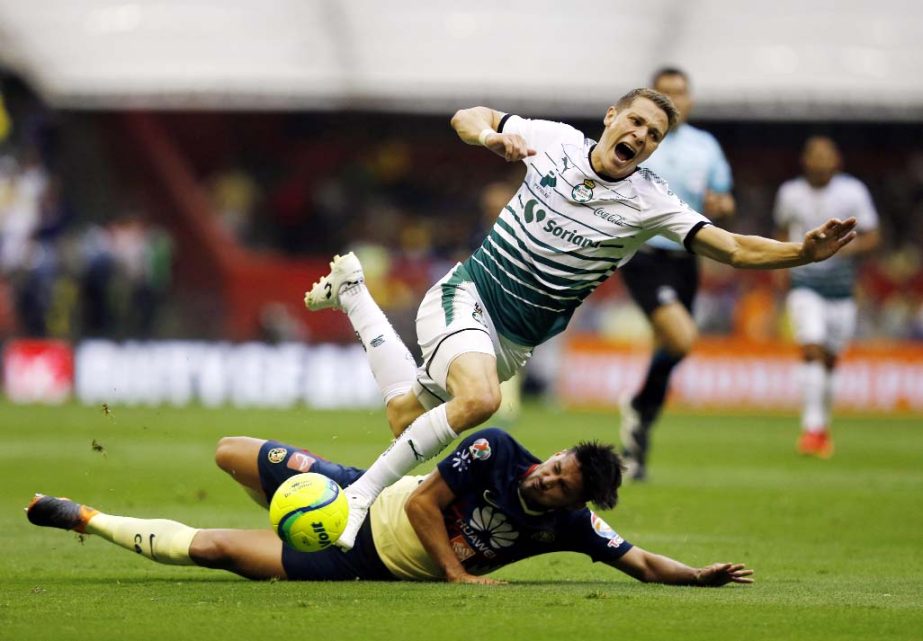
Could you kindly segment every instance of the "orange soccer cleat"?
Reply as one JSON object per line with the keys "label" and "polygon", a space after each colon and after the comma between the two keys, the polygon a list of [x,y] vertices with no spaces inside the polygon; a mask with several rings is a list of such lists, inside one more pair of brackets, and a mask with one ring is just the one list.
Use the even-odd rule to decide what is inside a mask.
{"label": "orange soccer cleat", "polygon": [[52,527],[84,533],[86,526],[90,519],[99,512],[93,508],[79,504],[66,498],[59,498],[36,493],[26,509],[28,521],[39,526]]}
{"label": "orange soccer cleat", "polygon": [[827,429],[819,432],[803,432],[800,437],[796,448],[801,455],[812,456],[822,459],[828,459],[834,454],[834,444]]}

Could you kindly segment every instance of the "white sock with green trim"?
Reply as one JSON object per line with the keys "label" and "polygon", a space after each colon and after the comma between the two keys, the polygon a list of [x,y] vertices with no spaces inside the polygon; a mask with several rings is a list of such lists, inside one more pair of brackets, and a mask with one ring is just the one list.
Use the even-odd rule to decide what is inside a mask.
{"label": "white sock with green trim", "polygon": [[86,533],[97,535],[128,550],[132,550],[156,562],[173,565],[196,565],[189,555],[191,542],[198,530],[175,521],[163,519],[143,519],[98,513],[91,518],[85,528]]}
{"label": "white sock with green trim", "polygon": [[418,417],[376,460],[368,470],[346,490],[348,495],[358,497],[363,504],[370,505],[384,488],[388,487],[409,472],[419,464],[435,456],[457,437],[456,432],[449,426],[445,405],[441,405]]}
{"label": "white sock with green trim", "polygon": [[817,361],[811,361],[802,364],[799,371],[803,397],[802,416],[802,430],[809,432],[820,432],[825,428],[824,415],[824,386],[825,370],[823,364]]}
{"label": "white sock with green trim", "polygon": [[832,424],[832,407],[834,400],[834,391],[836,380],[835,371],[825,368],[824,371],[823,392],[822,396],[823,408],[823,423],[829,429]]}
{"label": "white sock with green trim", "polygon": [[359,286],[345,289],[339,294],[340,305],[346,313],[366,352],[372,372],[386,405],[393,398],[410,391],[416,376],[417,365],[411,353],[393,328],[385,315],[373,298],[364,284]]}

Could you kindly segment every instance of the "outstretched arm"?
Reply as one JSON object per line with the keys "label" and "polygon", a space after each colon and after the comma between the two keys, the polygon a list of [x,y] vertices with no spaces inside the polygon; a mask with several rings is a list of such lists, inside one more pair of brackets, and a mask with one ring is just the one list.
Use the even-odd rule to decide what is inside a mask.
{"label": "outstretched arm", "polygon": [[529,156],[534,156],[536,151],[530,148],[524,138],[517,134],[503,134],[496,131],[502,117],[501,112],[485,107],[479,106],[457,111],[451,120],[451,125],[464,143],[471,145],[481,145],[510,162],[519,161]]}
{"label": "outstretched arm", "polygon": [[787,268],[824,260],[832,256],[856,237],[856,218],[850,218],[845,221],[830,219],[823,225],[807,233],[802,242],[781,242],[758,236],[734,234],[709,224],[699,230],[691,241],[691,248],[695,253],[738,268],[769,269]]}
{"label": "outstretched arm", "polygon": [[746,568],[744,564],[718,563],[699,568],[694,568],[665,556],[652,553],[635,546],[615,562],[616,567],[627,574],[641,581],[678,585],[687,585],[705,587],[716,587],[730,583],[753,583],[752,570]]}
{"label": "outstretched arm", "polygon": [[428,554],[444,571],[447,582],[464,583],[497,584],[502,582],[486,577],[469,574],[458,559],[449,542],[448,532],[445,526],[442,511],[455,499],[454,494],[442,477],[438,470],[434,470],[412,494],[405,505],[405,511],[412,526]]}

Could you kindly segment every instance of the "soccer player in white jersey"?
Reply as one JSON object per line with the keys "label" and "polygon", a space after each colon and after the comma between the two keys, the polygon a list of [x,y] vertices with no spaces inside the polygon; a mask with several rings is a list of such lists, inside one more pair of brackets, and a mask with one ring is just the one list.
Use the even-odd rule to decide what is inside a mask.
{"label": "soccer player in white jersey", "polygon": [[395,441],[346,492],[350,505],[349,524],[336,545],[349,550],[375,496],[421,462],[432,458],[461,433],[486,421],[500,407],[500,384],[525,364],[534,347],[564,330],[575,308],[655,233],[682,243],[689,251],[735,266],[764,269],[790,267],[828,258],[853,239],[854,220],[831,220],[806,234],[802,242],[784,243],[760,237],[731,234],[714,226],[674,195],[662,179],[638,166],[650,156],[676,121],[676,109],[668,98],[651,89],[635,89],[607,109],[598,143],[567,124],[524,118],[480,106],[458,111],[450,122],[464,143],[483,146],[509,161],[523,161],[527,166],[526,178],[479,249],[463,263],[457,265],[425,295],[417,317],[417,335],[424,361],[419,369],[364,285],[361,265],[352,253],[333,259],[330,273],[316,282],[304,298],[308,309],[339,308],[346,313],[366,351],[377,383],[382,392]]}
{"label": "soccer player in white jersey", "polygon": [[[699,286],[697,257],[680,244],[658,234],[642,245],[632,261],[619,270],[631,297],[647,316],[653,330],[654,348],[644,380],[635,394],[622,396],[620,433],[627,478],[637,480],[644,480],[650,441],[650,431],[665,402],[671,374],[689,352],[697,336],[697,329],[692,315],[694,299]],[[652,79],[652,87],[671,98],[678,110],[678,123],[644,166],[666,180],[674,192],[693,209],[715,220],[733,215],[735,208],[730,167],[716,139],[709,133],[686,123],[693,104],[687,75],[680,69],[670,67],[657,70]]]}
{"label": "soccer player in white jersey", "polygon": [[802,432],[797,446],[799,453],[825,458],[833,455],[833,443],[829,432],[834,391],[834,371],[838,356],[853,335],[856,318],[856,307],[853,297],[857,258],[874,250],[879,245],[878,217],[868,190],[858,179],[840,172],[841,156],[836,144],[828,137],[817,136],[807,139],[801,158],[804,176],[785,182],[779,189],[775,203],[774,216],[779,238],[796,238],[828,217],[852,217],[857,220],[855,241],[839,255],[825,262],[803,266],[792,270],[787,306],[802,353],[800,386],[803,394],[801,422]]}

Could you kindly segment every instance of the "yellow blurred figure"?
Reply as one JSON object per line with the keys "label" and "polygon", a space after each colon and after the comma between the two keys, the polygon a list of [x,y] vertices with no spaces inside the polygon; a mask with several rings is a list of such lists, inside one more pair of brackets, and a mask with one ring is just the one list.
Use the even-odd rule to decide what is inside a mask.
{"label": "yellow blurred figure", "polygon": [[6,108],[5,105],[2,94],[0,94],[0,143],[4,142],[7,138],[12,128],[12,121]]}

